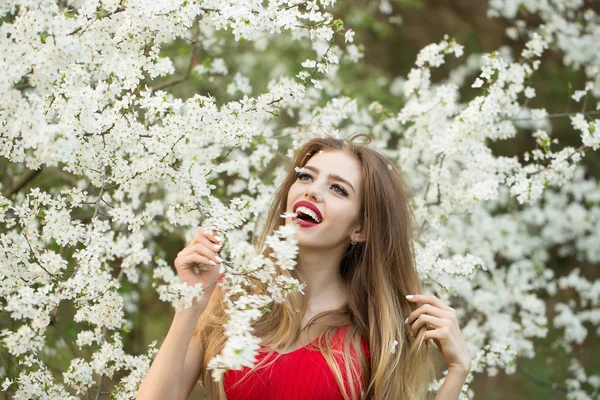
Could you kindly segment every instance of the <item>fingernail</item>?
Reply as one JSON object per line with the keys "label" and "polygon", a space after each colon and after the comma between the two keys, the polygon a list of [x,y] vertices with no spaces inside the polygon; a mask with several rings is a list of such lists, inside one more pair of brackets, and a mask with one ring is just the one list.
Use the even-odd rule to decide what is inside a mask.
{"label": "fingernail", "polygon": [[209,263],[214,266],[218,265],[214,262],[215,261],[210,260],[209,259]]}
{"label": "fingernail", "polygon": [[413,295],[406,295],[407,300],[408,299],[411,299],[415,296]]}
{"label": "fingernail", "polygon": [[215,235],[215,239],[219,241],[222,241],[221,237],[219,235]]}
{"label": "fingernail", "polygon": [[221,247],[221,245],[214,245],[214,249],[217,250],[219,250]]}
{"label": "fingernail", "polygon": [[407,324],[409,319],[408,316],[405,321],[405,324]]}
{"label": "fingernail", "polygon": [[218,256],[216,256],[215,259],[221,263],[224,261]]}

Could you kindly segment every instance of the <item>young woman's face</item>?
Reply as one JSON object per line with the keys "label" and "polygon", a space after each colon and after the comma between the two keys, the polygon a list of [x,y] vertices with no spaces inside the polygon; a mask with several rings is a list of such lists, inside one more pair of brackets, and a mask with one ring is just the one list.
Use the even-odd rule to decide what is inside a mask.
{"label": "young woman's face", "polygon": [[[362,174],[360,162],[353,156],[338,150],[325,150],[312,156],[308,161],[289,190],[288,195],[286,212],[298,212],[300,227],[296,236],[300,247],[333,247],[348,244],[352,233],[360,227],[358,219],[361,204]],[[292,223],[292,218],[286,218],[286,225]],[[316,223],[312,220],[316,217]]]}

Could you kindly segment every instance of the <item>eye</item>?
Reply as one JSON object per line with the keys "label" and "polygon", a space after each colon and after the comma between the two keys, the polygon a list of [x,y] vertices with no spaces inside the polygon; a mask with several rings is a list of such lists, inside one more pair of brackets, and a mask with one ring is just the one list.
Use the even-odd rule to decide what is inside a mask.
{"label": "eye", "polygon": [[337,190],[337,193],[345,197],[349,196],[347,192],[342,186],[335,184],[331,186],[334,188],[334,191]]}
{"label": "eye", "polygon": [[[337,184],[334,184],[331,186],[335,192],[344,197],[348,197],[348,194],[346,190],[341,186]],[[309,174],[304,172],[296,172],[297,178],[298,180],[302,181],[311,180],[313,179],[312,175]]]}
{"label": "eye", "polygon": [[310,174],[303,172],[297,172],[297,179],[300,180],[307,180],[303,178],[309,177],[308,178],[312,179],[312,176]]}

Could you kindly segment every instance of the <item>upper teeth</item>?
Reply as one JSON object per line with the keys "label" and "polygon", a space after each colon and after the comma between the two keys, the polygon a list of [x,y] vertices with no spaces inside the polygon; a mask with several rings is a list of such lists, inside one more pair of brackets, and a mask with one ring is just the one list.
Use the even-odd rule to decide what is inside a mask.
{"label": "upper teeth", "polygon": [[296,209],[296,212],[301,212],[304,214],[311,216],[316,222],[320,223],[322,221],[321,220],[314,211],[306,207],[302,206],[301,206]]}

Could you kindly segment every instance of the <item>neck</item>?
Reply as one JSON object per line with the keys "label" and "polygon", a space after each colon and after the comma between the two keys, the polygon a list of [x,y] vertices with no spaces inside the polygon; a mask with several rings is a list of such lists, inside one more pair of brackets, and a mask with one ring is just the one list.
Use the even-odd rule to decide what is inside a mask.
{"label": "neck", "polygon": [[305,285],[305,294],[307,301],[307,314],[311,313],[315,313],[338,308],[344,304],[347,300],[346,286],[340,274],[340,270],[341,260],[344,249],[337,249],[301,248],[297,259],[298,263],[297,267],[301,280]]}

